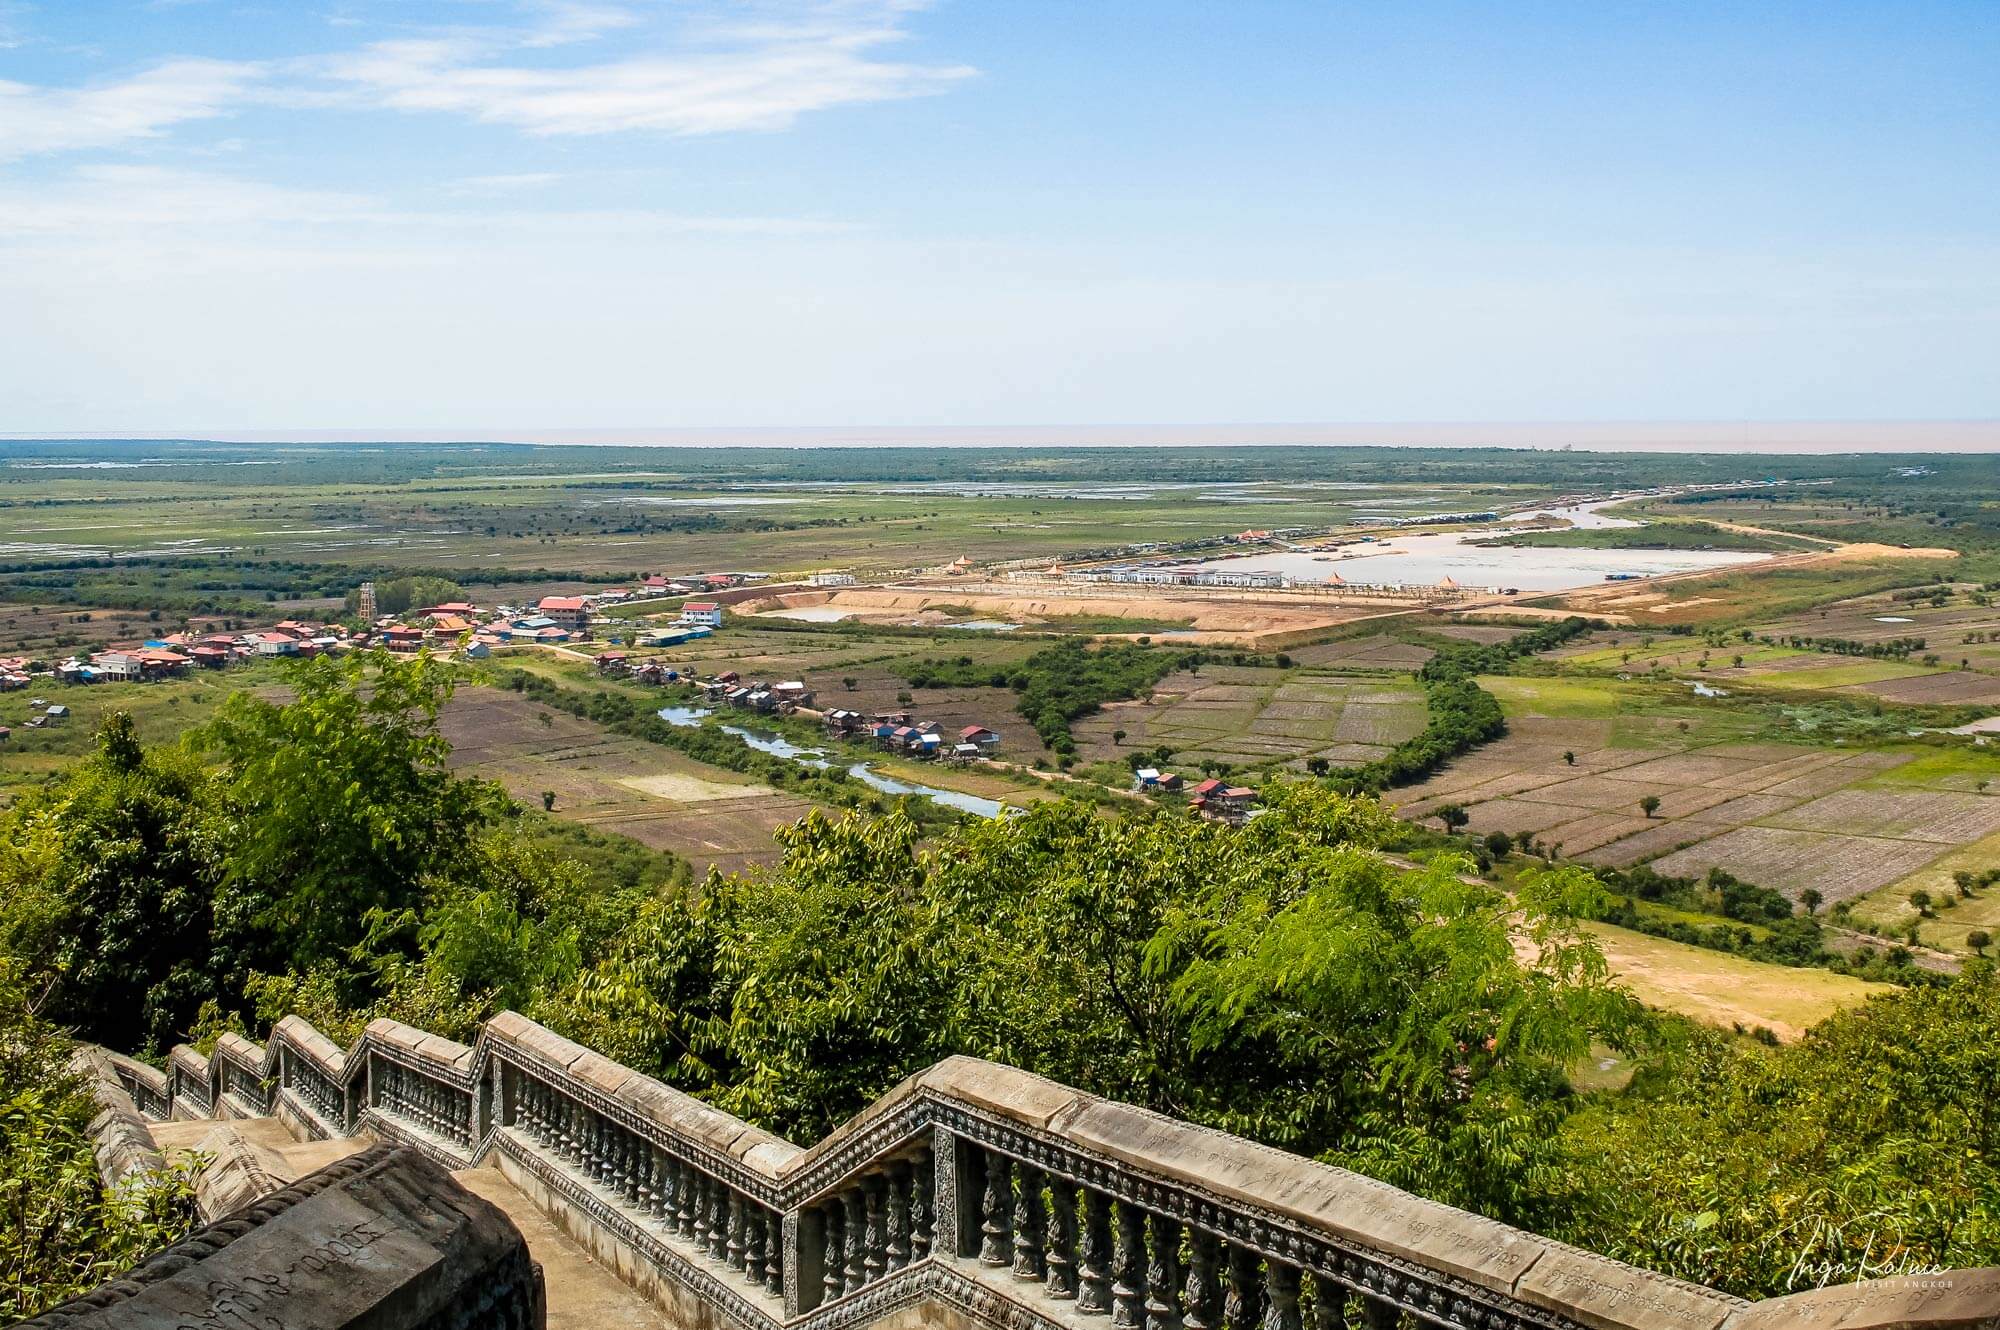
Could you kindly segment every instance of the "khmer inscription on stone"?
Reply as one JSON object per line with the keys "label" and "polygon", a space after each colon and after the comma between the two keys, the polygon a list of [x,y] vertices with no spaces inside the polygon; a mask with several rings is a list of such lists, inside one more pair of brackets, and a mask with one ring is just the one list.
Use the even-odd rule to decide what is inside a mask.
{"label": "khmer inscription on stone", "polygon": [[24,1325],[87,1330],[350,1330],[538,1330],[545,1323],[540,1278],[519,1232],[500,1210],[463,1188],[440,1166],[408,1147],[381,1146],[328,1167],[216,1223],[141,1263],[125,1276]]}

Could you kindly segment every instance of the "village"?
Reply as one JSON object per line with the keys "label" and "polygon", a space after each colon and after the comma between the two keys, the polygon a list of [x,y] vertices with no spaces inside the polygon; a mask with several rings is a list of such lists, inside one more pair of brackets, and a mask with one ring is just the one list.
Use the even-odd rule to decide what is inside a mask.
{"label": "village", "polygon": [[[0,691],[27,689],[40,684],[88,687],[164,683],[193,673],[377,649],[401,655],[421,653],[478,663],[525,648],[541,648],[588,663],[601,678],[688,691],[689,700],[752,717],[788,717],[813,725],[829,741],[868,747],[901,760],[1003,770],[1059,781],[1071,779],[1037,761],[1014,760],[1003,754],[1001,732],[986,718],[961,716],[946,724],[904,706],[863,708],[824,705],[804,679],[748,677],[722,660],[680,658],[659,653],[712,639],[726,625],[731,602],[770,594],[765,573],[649,574],[625,586],[537,597],[530,602],[484,606],[467,597],[390,613],[377,613],[377,585],[364,581],[342,620],[293,616],[265,625],[195,626],[52,661],[20,657],[0,659]],[[1241,822],[1255,813],[1255,790],[1214,776],[1197,781],[1149,765],[1135,767],[1126,795],[1178,805],[1215,820]],[[39,728],[64,724],[70,707],[39,698],[26,725]],[[826,569],[799,582],[828,589],[855,585],[854,575]],[[754,603],[743,623],[756,622]]]}

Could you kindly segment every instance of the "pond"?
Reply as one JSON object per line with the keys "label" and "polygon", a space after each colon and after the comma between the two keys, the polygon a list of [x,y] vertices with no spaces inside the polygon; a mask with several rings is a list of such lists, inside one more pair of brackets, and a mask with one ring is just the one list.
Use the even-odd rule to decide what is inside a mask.
{"label": "pond", "polygon": [[679,728],[699,728],[701,719],[712,714],[711,709],[685,706],[669,706],[659,710],[658,714],[660,718]]}

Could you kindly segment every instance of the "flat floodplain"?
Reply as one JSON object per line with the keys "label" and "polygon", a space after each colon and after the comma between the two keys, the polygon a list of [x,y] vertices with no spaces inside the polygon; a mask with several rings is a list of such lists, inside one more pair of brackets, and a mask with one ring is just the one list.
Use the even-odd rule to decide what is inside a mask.
{"label": "flat floodplain", "polygon": [[[1714,867],[1797,898],[1810,887],[1831,904],[1904,881],[1945,856],[2000,834],[2000,794],[1981,779],[2000,786],[2000,755],[1906,744],[1862,749],[1746,740],[1754,717],[1670,698],[1658,687],[1599,679],[1509,677],[1481,680],[1503,701],[1510,732],[1429,778],[1388,796],[1404,817],[1427,818],[1449,803],[1465,808],[1472,832],[1527,833],[1588,864],[1622,868],[1644,863],[1669,876],[1700,877]],[[1659,801],[1649,817],[1640,800]]]}
{"label": "flat floodplain", "polygon": [[484,687],[464,687],[456,693],[443,714],[440,730],[452,746],[451,765],[461,773],[495,780],[520,802],[539,807],[544,791],[553,791],[557,815],[679,855],[691,864],[698,880],[710,867],[726,872],[778,860],[780,849],[772,834],[818,805],[639,739],[632,739],[515,693]]}

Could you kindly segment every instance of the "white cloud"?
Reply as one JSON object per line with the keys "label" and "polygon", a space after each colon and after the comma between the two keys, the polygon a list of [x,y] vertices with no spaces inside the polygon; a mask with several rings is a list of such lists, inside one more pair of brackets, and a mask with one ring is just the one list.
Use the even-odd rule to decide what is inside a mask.
{"label": "white cloud", "polygon": [[54,89],[0,80],[0,161],[36,154],[105,147],[158,136],[174,125],[227,114],[262,77],[261,67],[251,63],[191,58],[166,61],[122,80],[73,89]]}
{"label": "white cloud", "polygon": [[466,34],[382,42],[323,63],[325,76],[365,103],[401,111],[457,114],[543,136],[645,131],[684,135],[784,129],[810,111],[933,94],[975,73],[969,66],[895,61],[883,58],[878,49],[907,37],[899,21],[910,5],[833,3],[788,7],[782,18],[693,29],[679,49],[565,68],[509,60],[523,48],[550,44],[552,32],[590,32],[590,24],[502,37]]}
{"label": "white cloud", "polygon": [[624,5],[592,3],[587,0],[538,0],[528,8],[540,17],[535,31],[523,40],[527,46],[552,46],[595,39],[608,31],[638,26],[642,21],[641,16]]}
{"label": "white cloud", "polygon": [[[911,0],[795,0],[686,11],[670,33],[629,6],[595,0],[526,0],[523,23],[456,29],[375,43],[349,52],[258,63],[198,58],[173,58],[119,80],[69,89],[0,80],[0,162],[40,154],[113,147],[163,135],[179,124],[227,115],[242,104],[276,104],[298,109],[376,108],[457,115],[542,136],[646,132],[682,135],[781,130],[812,111],[934,94],[974,74],[969,66],[888,59],[881,49],[903,40]],[[600,40],[615,31],[629,55],[563,64],[551,52]],[[0,42],[6,41],[7,0],[0,0]]]}

